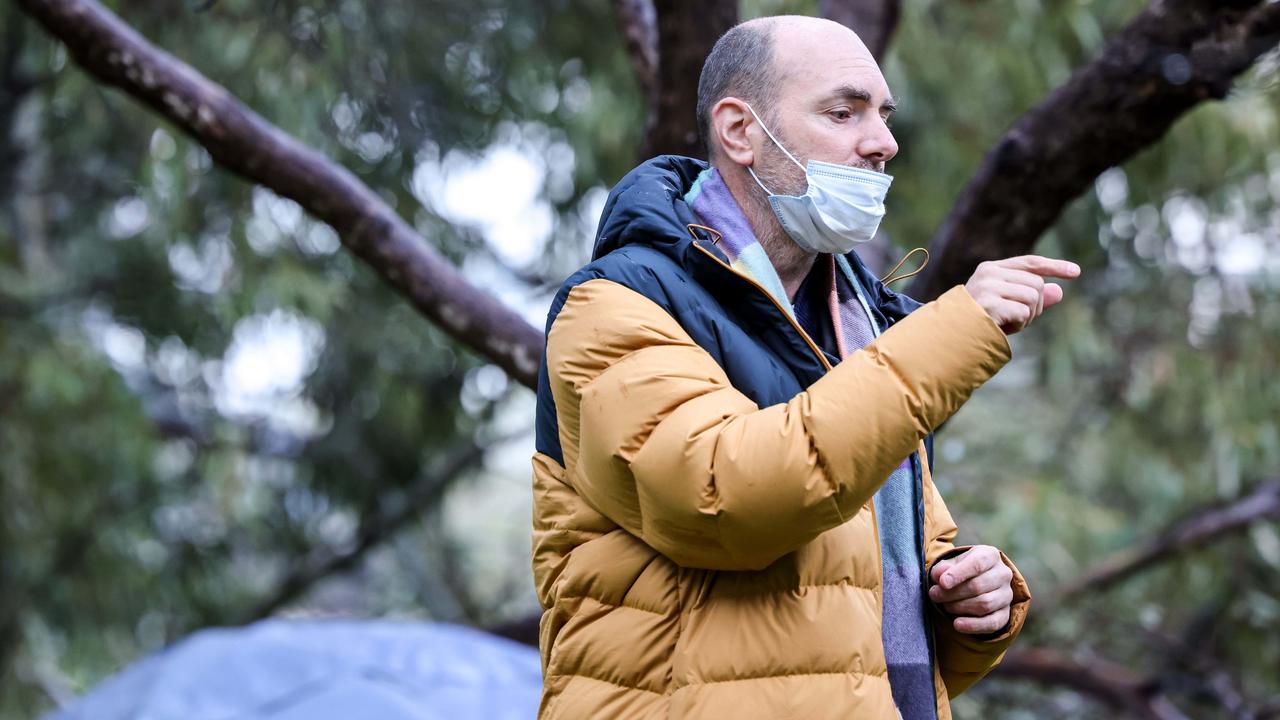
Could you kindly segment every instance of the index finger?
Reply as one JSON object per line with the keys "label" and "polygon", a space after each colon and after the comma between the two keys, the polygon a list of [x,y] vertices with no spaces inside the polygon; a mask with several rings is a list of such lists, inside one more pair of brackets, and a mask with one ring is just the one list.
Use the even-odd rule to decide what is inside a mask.
{"label": "index finger", "polygon": [[1031,272],[1044,277],[1070,279],[1080,276],[1081,268],[1074,262],[1035,255],[1023,255],[1001,260],[996,263],[1004,267]]}
{"label": "index finger", "polygon": [[937,583],[945,589],[950,589],[993,568],[998,558],[994,553],[977,552],[978,548],[974,548],[958,557],[953,565],[944,571]]}
{"label": "index finger", "polygon": [[930,573],[930,579],[935,585],[940,583],[941,574],[947,570],[956,562],[956,558],[947,558],[936,562],[933,567]]}

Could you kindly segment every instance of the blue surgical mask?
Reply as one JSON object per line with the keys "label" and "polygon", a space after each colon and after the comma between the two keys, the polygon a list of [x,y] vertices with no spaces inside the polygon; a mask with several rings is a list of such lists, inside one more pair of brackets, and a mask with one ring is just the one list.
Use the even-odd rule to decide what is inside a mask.
{"label": "blue surgical mask", "polygon": [[892,180],[891,176],[879,172],[837,164],[810,160],[805,167],[776,139],[748,103],[748,108],[772,141],[798,166],[805,170],[808,187],[805,195],[797,196],[775,194],[767,189],[749,166],[748,171],[768,196],[770,204],[781,226],[799,247],[810,253],[844,254],[873,238],[885,213],[884,200]]}

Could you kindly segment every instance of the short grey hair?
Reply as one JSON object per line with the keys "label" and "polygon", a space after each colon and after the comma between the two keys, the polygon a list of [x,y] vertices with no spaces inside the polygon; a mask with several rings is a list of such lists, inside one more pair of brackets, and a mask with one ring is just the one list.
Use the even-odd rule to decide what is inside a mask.
{"label": "short grey hair", "polygon": [[700,138],[709,158],[715,155],[715,145],[712,139],[710,112],[717,102],[726,97],[737,97],[750,102],[762,118],[773,117],[772,106],[779,84],[778,73],[773,61],[774,47],[772,27],[763,23],[749,22],[737,25],[724,34],[716,43],[704,63],[698,85],[696,116]]}

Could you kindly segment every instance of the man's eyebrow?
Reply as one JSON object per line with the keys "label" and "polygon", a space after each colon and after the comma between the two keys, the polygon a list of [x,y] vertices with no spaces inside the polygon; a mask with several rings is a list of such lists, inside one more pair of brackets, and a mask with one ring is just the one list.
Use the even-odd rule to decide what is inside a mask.
{"label": "man's eyebrow", "polygon": [[[840,99],[857,100],[870,104],[872,99],[871,93],[863,88],[851,85],[841,85],[834,90],[829,94],[828,99]],[[880,108],[891,113],[896,111],[898,107],[896,102],[892,97],[888,97]]]}

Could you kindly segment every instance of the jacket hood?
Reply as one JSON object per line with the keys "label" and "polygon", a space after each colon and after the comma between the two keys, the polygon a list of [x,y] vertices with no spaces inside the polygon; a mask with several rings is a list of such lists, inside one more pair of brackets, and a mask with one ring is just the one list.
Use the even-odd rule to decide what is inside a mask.
{"label": "jacket hood", "polygon": [[698,221],[683,198],[701,172],[709,166],[706,162],[684,156],[664,155],[646,161],[625,175],[611,191],[605,205],[597,232],[592,261],[626,244],[640,241],[678,258],[692,238],[686,226]]}

